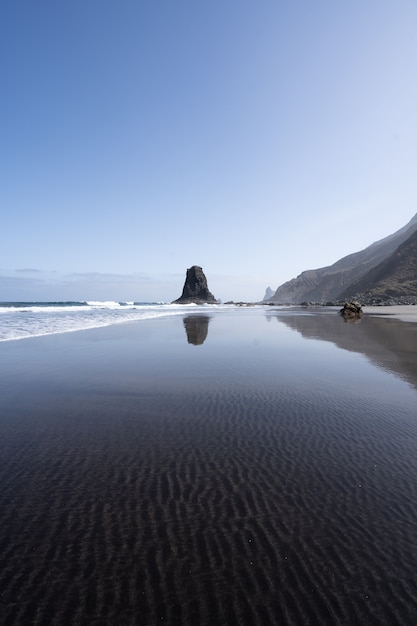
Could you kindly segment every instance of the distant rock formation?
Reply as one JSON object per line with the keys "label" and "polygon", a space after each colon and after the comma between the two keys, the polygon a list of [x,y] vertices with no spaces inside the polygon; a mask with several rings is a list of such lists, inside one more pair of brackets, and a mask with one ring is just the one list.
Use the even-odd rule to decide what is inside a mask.
{"label": "distant rock formation", "polygon": [[189,315],[191,316],[184,317],[183,321],[187,336],[188,343],[196,345],[202,345],[207,337],[208,333],[208,329],[210,318],[209,316],[201,315]]}
{"label": "distant rock formation", "polygon": [[266,289],[265,294],[262,300],[265,301],[269,300],[274,294],[275,293],[271,287],[269,285]]}
{"label": "distant rock formation", "polygon": [[176,300],[171,303],[174,304],[189,304],[193,303],[198,304],[215,304],[218,302],[212,293],[209,291],[206,277],[201,267],[197,266],[192,266],[191,268],[187,269],[186,278],[183,289],[182,295]]}
{"label": "distant rock formation", "polygon": [[[280,286],[272,297],[267,301],[276,304],[298,304],[304,301],[319,303],[352,299],[358,297],[364,303],[362,293],[370,291],[371,283],[388,275],[388,269],[392,271],[395,265],[393,261],[398,255],[399,247],[410,239],[410,243],[414,244],[412,237],[417,231],[417,213],[409,223],[393,234],[372,244],[363,250],[344,257],[332,265],[317,269],[304,271],[298,276]],[[411,295],[416,286],[412,281],[407,286],[394,292]],[[402,248],[403,257],[413,254],[412,245],[406,249]],[[406,276],[404,263],[401,272]],[[378,272],[371,273],[378,265]],[[388,259],[388,267],[382,264]],[[389,280],[392,284],[392,274]],[[373,296],[380,294],[372,292]],[[397,281],[398,288],[401,281]],[[364,281],[359,283],[363,277]]]}

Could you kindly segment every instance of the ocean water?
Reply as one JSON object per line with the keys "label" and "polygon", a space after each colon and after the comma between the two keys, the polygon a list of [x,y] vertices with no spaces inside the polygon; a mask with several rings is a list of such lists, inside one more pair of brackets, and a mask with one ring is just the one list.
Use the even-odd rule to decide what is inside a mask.
{"label": "ocean water", "polygon": [[161,317],[77,332],[63,332],[0,345],[0,623],[10,625],[152,626],[163,623],[173,626],[353,626],[414,626],[417,622],[417,324],[366,316],[357,324],[345,323],[334,310],[194,308]]}
{"label": "ocean water", "polygon": [[[181,315],[188,310],[200,309],[205,310],[205,306],[187,305],[183,306],[162,303],[99,301],[83,301],[81,302],[0,302],[0,341],[14,340],[102,327],[125,322]],[[226,308],[216,305],[210,305],[211,308]]]}

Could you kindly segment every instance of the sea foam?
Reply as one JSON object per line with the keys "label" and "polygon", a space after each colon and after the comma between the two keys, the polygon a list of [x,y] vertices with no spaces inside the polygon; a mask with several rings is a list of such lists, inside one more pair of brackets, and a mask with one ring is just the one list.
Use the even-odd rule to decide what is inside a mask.
{"label": "sea foam", "polygon": [[[151,303],[104,301],[83,301],[79,302],[10,302],[0,303],[0,341],[8,341],[83,330],[108,326],[121,323],[170,316],[180,315],[192,306],[194,310],[201,307],[196,305],[175,305],[160,303]],[[216,305],[211,305],[218,309],[223,307]]]}

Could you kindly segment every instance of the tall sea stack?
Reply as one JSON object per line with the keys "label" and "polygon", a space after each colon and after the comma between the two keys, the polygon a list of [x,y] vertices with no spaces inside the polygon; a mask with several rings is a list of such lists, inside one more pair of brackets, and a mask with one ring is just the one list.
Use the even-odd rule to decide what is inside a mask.
{"label": "tall sea stack", "polygon": [[188,304],[192,303],[199,304],[216,304],[217,301],[213,294],[209,291],[205,275],[201,267],[197,266],[192,266],[191,268],[187,269],[186,278],[181,297],[171,303],[174,304]]}

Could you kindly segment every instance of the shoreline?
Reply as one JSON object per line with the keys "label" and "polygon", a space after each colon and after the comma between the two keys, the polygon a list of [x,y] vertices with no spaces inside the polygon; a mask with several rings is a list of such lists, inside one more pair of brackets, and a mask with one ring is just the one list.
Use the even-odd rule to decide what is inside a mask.
{"label": "shoreline", "polygon": [[[93,321],[89,319],[87,325],[84,320],[79,323],[74,317],[73,327],[63,328],[57,327],[57,323],[61,324],[64,318],[51,320],[51,318],[43,320],[52,328],[45,328],[42,324],[42,318],[38,323],[39,328],[32,329],[29,327],[27,335],[22,332],[22,327],[23,320],[17,324],[17,336],[3,336],[0,332],[0,345],[8,344],[22,341],[24,339],[39,339],[43,337],[67,335],[89,330],[97,330],[101,328],[107,328],[154,319],[195,317],[200,315],[204,316],[221,315],[244,312],[248,313],[252,310],[262,310],[266,312],[275,310],[286,312],[303,313],[307,312],[321,314],[338,314],[340,310],[340,305],[307,304],[303,305],[294,305],[255,303],[245,303],[226,303],[221,306],[200,306],[177,308],[173,311],[157,309],[150,314],[146,313],[140,317],[127,317],[123,319],[110,318]],[[402,322],[411,323],[417,323],[417,305],[363,305],[362,310],[366,317],[374,317],[396,319]],[[6,325],[3,329],[4,333],[10,332]]]}
{"label": "shoreline", "polygon": [[[362,310],[365,315],[377,317],[389,317],[400,320],[400,321],[417,323],[417,306],[412,304],[407,305],[362,305]],[[265,308],[280,308],[297,311],[302,310],[316,309],[340,311],[342,304],[333,305],[318,304],[313,303],[306,305],[301,304],[295,305],[271,304],[264,304]]]}

